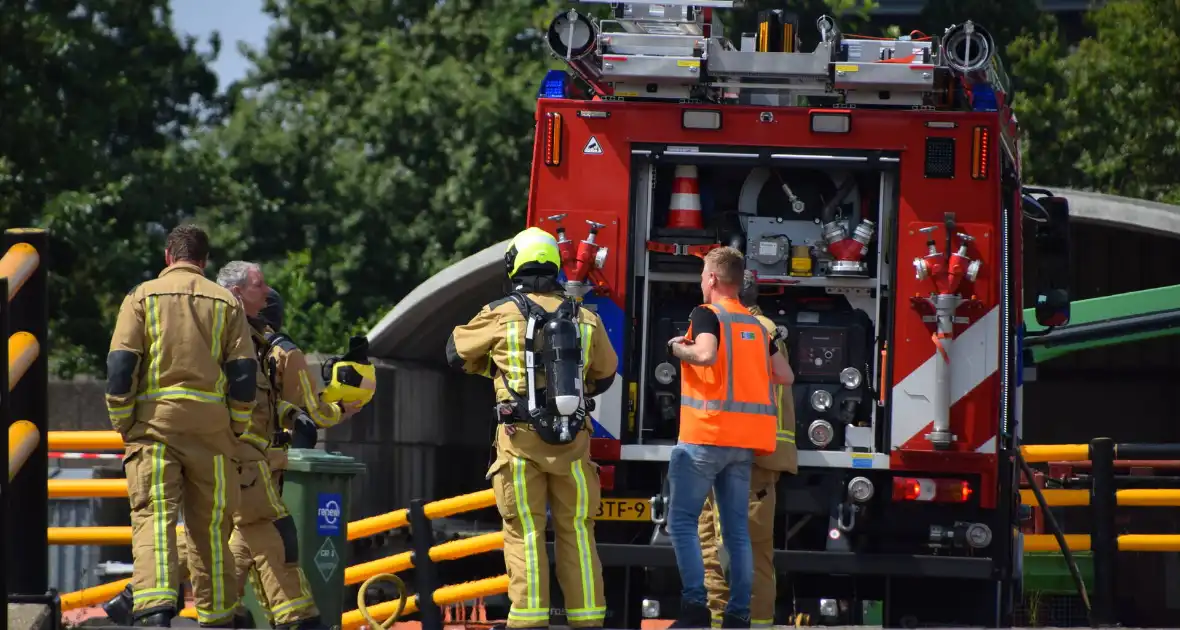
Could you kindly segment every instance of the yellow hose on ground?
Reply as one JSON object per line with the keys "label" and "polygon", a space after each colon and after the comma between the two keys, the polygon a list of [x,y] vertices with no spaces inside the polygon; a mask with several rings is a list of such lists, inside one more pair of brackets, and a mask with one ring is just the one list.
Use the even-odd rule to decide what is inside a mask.
{"label": "yellow hose on ground", "polygon": [[[372,630],[389,630],[400,617],[407,605],[408,596],[404,582],[396,575],[389,573],[383,573],[371,577],[363,582],[357,593],[357,609]],[[370,586],[378,581],[387,581],[394,584],[398,591],[398,606],[395,612],[384,622],[377,621],[369,612],[365,600],[365,595]]]}

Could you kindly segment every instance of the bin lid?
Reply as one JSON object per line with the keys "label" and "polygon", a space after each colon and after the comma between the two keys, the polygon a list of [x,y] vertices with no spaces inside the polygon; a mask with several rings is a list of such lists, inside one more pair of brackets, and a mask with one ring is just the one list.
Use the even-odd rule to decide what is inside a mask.
{"label": "bin lid", "polygon": [[329,453],[316,449],[299,449],[293,448],[288,451],[288,459],[287,470],[301,472],[346,475],[356,475],[364,472],[367,468],[363,463],[357,462],[354,458],[336,453]]}

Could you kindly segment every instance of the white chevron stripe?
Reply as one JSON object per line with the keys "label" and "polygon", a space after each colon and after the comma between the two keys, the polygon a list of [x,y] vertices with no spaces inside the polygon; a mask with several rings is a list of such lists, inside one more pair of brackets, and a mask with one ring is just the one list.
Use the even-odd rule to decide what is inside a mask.
{"label": "white chevron stripe", "polygon": [[[951,405],[955,404],[998,370],[999,354],[999,308],[995,307],[955,338],[950,351],[951,381]],[[890,440],[891,450],[896,449],[919,433],[934,418],[933,399],[935,380],[936,361],[940,360],[936,352],[892,389],[892,424]]]}
{"label": "white chevron stripe", "polygon": [[593,398],[595,402],[595,410],[590,413],[591,417],[596,421],[615,439],[619,439],[621,435],[622,418],[620,414],[622,407],[622,398],[627,387],[627,383],[621,374],[617,374],[615,381],[607,391]]}

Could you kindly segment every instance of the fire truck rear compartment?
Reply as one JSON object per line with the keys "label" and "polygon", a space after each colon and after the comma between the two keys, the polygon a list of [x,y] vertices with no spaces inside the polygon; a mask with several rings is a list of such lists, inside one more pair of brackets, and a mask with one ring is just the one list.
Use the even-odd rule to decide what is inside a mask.
{"label": "fire truck rear compartment", "polygon": [[[627,363],[639,384],[635,430],[625,434],[624,460],[629,450],[649,460],[654,447],[674,445],[678,429],[680,365],[666,353],[665,341],[687,331],[689,313],[700,301],[699,277],[705,248],[725,243],[742,251],[759,281],[759,307],[785,334],[794,375],[795,426],[783,428],[794,433],[803,466],[851,467],[887,459],[878,358],[886,326],[876,326],[887,315],[891,264],[878,245],[880,226],[889,226],[896,206],[895,172],[808,164],[801,167],[718,162],[687,165],[678,163],[666,153],[658,163],[638,160],[634,193],[636,229],[631,299],[638,326]],[[684,190],[698,190],[699,225],[686,227],[679,206],[685,204]],[[689,247],[698,247],[694,255],[684,255]]]}
{"label": "fire truck rear compartment", "polygon": [[[890,340],[891,288],[895,283],[900,158],[876,152],[862,160],[799,160],[792,164],[750,158],[753,150],[700,146],[685,155],[663,147],[633,147],[633,229],[627,309],[634,324],[623,358],[628,380],[638,383],[633,420],[622,424],[622,461],[615,468],[618,495],[653,498],[657,517],[666,493],[666,460],[678,434],[680,365],[666,350],[667,339],[687,332],[689,313],[700,301],[702,257],[710,246],[729,245],[742,251],[759,281],[758,307],[785,332],[794,374],[795,439],[799,453],[799,474],[784,474],[778,484],[774,533],[781,619],[788,611],[803,612],[822,598],[887,601],[886,626],[897,626],[905,615],[920,609],[931,622],[951,623],[969,607],[972,619],[985,623],[994,608],[995,580],[990,524],[995,522],[994,510],[980,508],[980,475],[890,470],[890,397],[881,390],[890,377],[883,351]],[[674,611],[679,584],[666,530],[652,522],[614,522],[597,528],[602,562],[607,569],[644,582],[647,595]],[[932,617],[931,597],[962,603]],[[913,601],[902,593],[920,586],[924,594]]]}

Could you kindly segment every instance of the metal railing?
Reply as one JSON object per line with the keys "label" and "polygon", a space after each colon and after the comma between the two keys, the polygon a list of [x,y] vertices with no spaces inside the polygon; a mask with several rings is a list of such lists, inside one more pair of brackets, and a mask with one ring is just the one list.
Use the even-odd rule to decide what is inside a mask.
{"label": "metal railing", "polygon": [[[1092,622],[1098,626],[1110,626],[1118,623],[1115,595],[1118,580],[1116,555],[1120,551],[1155,552],[1180,552],[1180,534],[1118,534],[1115,519],[1115,507],[1120,506],[1151,507],[1180,507],[1180,489],[1119,489],[1120,481],[1115,474],[1116,459],[1135,460],[1180,461],[1180,444],[1116,444],[1111,438],[1096,438],[1088,444],[1037,446],[1024,446],[1022,452],[1027,463],[1074,462],[1090,462],[1091,476],[1081,482],[1090,485],[1089,489],[1040,489],[1047,505],[1051,507],[1090,506],[1093,525],[1090,535],[1065,534],[1063,538],[1070,551],[1091,550],[1093,557],[1093,599],[1091,612]],[[1055,537],[1047,534],[1024,534],[1024,551],[1056,551],[1060,547]],[[1035,499],[1031,490],[1021,489],[1021,502],[1035,505]],[[1134,465],[1136,461],[1122,461],[1123,466]]]}
{"label": "metal railing", "polygon": [[[1117,623],[1113,594],[1117,581],[1115,557],[1118,551],[1180,552],[1180,534],[1116,534],[1114,510],[1115,506],[1180,507],[1180,489],[1119,489],[1114,473],[1117,457],[1148,460],[1158,464],[1163,460],[1180,461],[1180,444],[1116,444],[1108,438],[1097,438],[1088,445],[1032,445],[1022,447],[1022,455],[1028,464],[1067,461],[1092,463],[1091,489],[1041,489],[1048,506],[1093,506],[1093,535],[1065,534],[1063,538],[1070,551],[1093,550],[1094,573],[1092,621],[1102,626]],[[413,550],[346,568],[344,579],[346,587],[415,568],[418,595],[368,607],[367,614],[376,620],[418,612],[426,630],[443,628],[443,606],[506,592],[509,579],[504,575],[451,586],[438,585],[434,564],[503,548],[503,533],[495,532],[431,546],[432,535],[413,536]],[[431,532],[430,521],[496,505],[492,489],[428,503],[416,499],[408,508],[347,523],[347,539],[351,541],[407,526],[414,530]],[[46,541],[53,544],[124,545],[131,543],[131,527],[46,528]],[[46,497],[126,497],[125,479],[67,481],[49,480],[44,487]],[[117,432],[48,432],[45,444],[49,449],[111,450],[123,447]],[[117,595],[130,580],[125,579],[61,596],[61,610],[70,610],[100,603]],[[1025,552],[1054,551],[1060,549],[1054,535],[1024,534]],[[343,614],[342,630],[354,630],[367,623],[360,608]],[[19,431],[32,437],[12,441],[23,444],[38,435],[34,429],[22,425]],[[1022,503],[1036,505],[1032,490],[1021,490]],[[195,618],[195,611],[187,607],[180,615]]]}
{"label": "metal railing", "polygon": [[[349,568],[353,573],[351,579],[346,571],[346,585],[350,579],[364,582],[358,604],[363,598],[365,587],[369,582],[411,568],[415,569],[417,595],[401,600],[385,602],[371,607],[364,606],[344,614],[341,623],[342,630],[354,630],[371,621],[381,622],[393,616],[420,612],[423,630],[443,630],[443,613],[440,607],[508,591],[508,576],[504,575],[448,586],[438,584],[436,562],[453,560],[503,548],[503,532],[491,533],[432,546],[433,537],[430,521],[435,518],[476,510],[495,505],[494,492],[489,490],[428,504],[419,499],[412,501],[408,513],[409,526],[413,534],[411,551]],[[437,504],[449,502],[445,510]]]}
{"label": "metal railing", "polygon": [[[47,266],[43,257],[48,245],[48,232],[40,229],[8,229],[4,235],[5,252],[0,261],[0,337],[7,340],[1,378],[8,386],[0,400],[0,412],[7,427],[7,447],[3,451],[7,461],[8,474],[0,478],[0,539],[5,543],[0,548],[0,589],[6,601],[48,604],[54,609],[53,617],[60,622],[57,594],[48,585],[48,489],[44,482],[49,464],[46,441],[39,438],[47,432],[48,410],[48,362],[42,347],[48,336]],[[9,546],[8,540],[20,541]]]}
{"label": "metal railing", "polygon": [[[455,585],[438,586],[434,563],[458,559],[503,548],[503,532],[495,532],[429,546],[433,537],[428,535],[414,536],[414,548],[410,551],[355,565],[345,570],[344,581],[346,586],[361,584],[387,574],[394,574],[413,568],[418,569],[418,594],[403,601],[387,602],[370,607],[366,611],[374,618],[384,620],[397,613],[403,615],[420,612],[424,629],[442,629],[442,610],[438,607],[505,592],[509,583],[506,575]],[[430,521],[493,506],[496,500],[491,489],[428,503],[416,499],[409,508],[351,522],[347,526],[347,539],[351,541],[407,526],[420,531],[430,532]],[[122,545],[131,543],[130,527],[51,528],[48,539],[54,544],[81,544]],[[105,584],[62,595],[60,599],[63,612],[96,605],[115,597],[131,580],[123,579]],[[104,432],[97,432],[83,440],[72,436],[65,438],[51,431],[49,444],[60,444],[60,439],[73,439],[73,449],[113,448]],[[354,630],[365,624],[364,614],[358,609],[343,614],[341,630]],[[196,619],[195,608],[184,608],[179,616]],[[423,601],[421,593],[430,593],[431,597]],[[416,558],[426,558],[426,562],[416,562]],[[96,496],[88,492],[81,496]]]}

